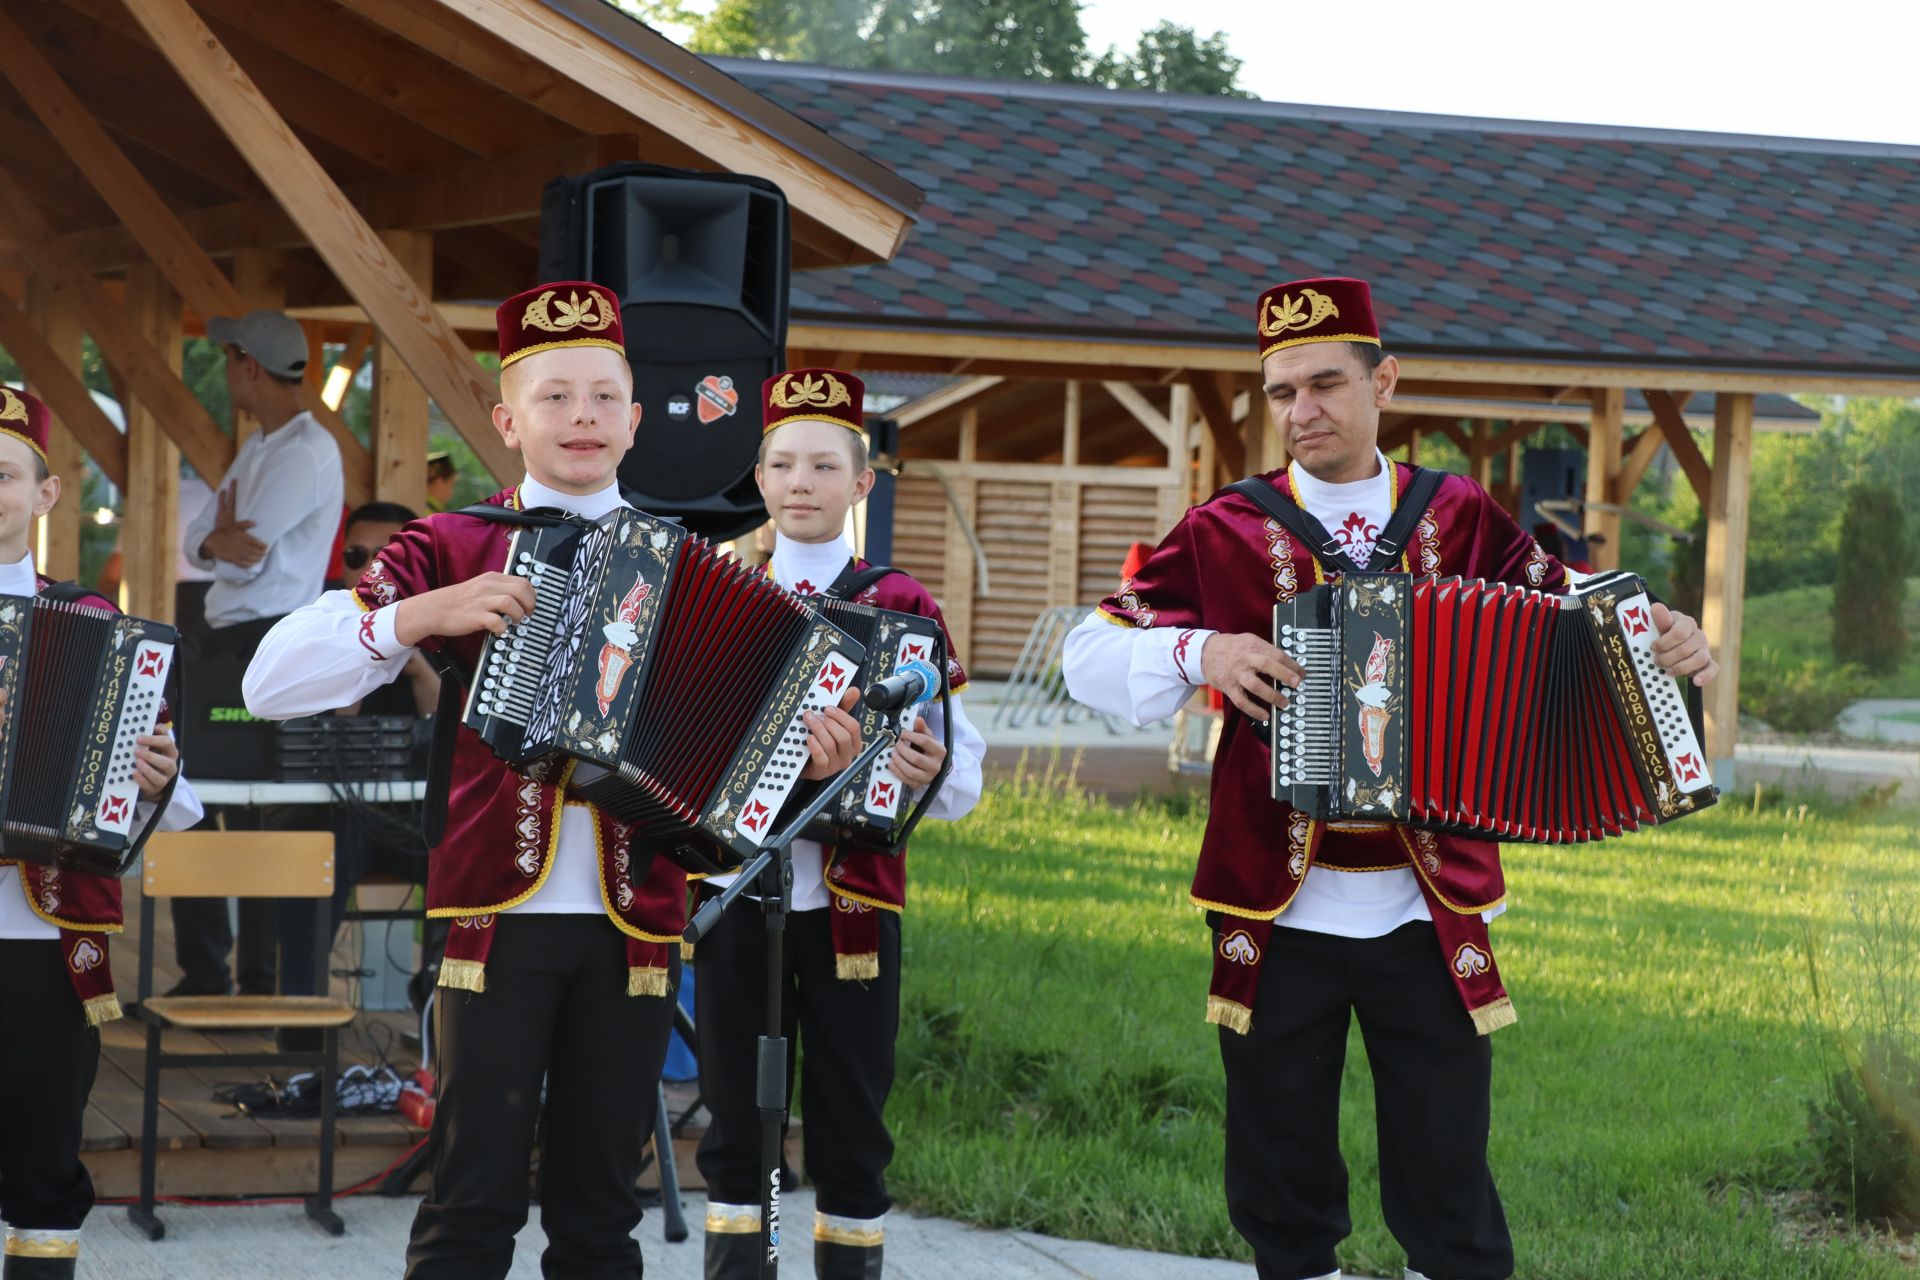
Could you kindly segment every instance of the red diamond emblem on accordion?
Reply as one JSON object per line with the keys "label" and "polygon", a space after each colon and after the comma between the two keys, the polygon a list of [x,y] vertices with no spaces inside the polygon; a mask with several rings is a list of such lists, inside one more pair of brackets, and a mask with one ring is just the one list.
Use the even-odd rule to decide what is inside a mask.
{"label": "red diamond emblem on accordion", "polygon": [[930,646],[927,640],[923,638],[916,638],[908,641],[904,647],[902,656],[905,661],[928,661],[930,656]]}
{"label": "red diamond emblem on accordion", "polygon": [[890,780],[875,778],[870,789],[869,803],[876,807],[883,807],[893,804],[895,796],[896,783]]}
{"label": "red diamond emblem on accordion", "polygon": [[136,675],[144,677],[157,677],[161,672],[163,661],[161,651],[153,648],[142,648],[136,658]]}
{"label": "red diamond emblem on accordion", "polygon": [[756,837],[763,831],[771,817],[772,812],[767,805],[755,798],[744,809],[739,824]]}
{"label": "red diamond emblem on accordion", "polygon": [[1621,616],[1625,623],[1628,634],[1634,636],[1645,634],[1650,627],[1644,610],[1636,607],[1622,612]]}
{"label": "red diamond emblem on accordion", "polygon": [[833,654],[824,664],[817,682],[818,687],[830,695],[837,695],[845,688],[850,671],[850,667],[839,654]]}
{"label": "red diamond emblem on accordion", "polygon": [[125,796],[109,796],[102,802],[101,811],[103,819],[108,822],[116,823],[124,821],[127,817],[128,801]]}
{"label": "red diamond emblem on accordion", "polygon": [[1702,773],[1701,764],[1695,753],[1689,752],[1677,758],[1675,762],[1676,771],[1679,781],[1684,784],[1698,781]]}

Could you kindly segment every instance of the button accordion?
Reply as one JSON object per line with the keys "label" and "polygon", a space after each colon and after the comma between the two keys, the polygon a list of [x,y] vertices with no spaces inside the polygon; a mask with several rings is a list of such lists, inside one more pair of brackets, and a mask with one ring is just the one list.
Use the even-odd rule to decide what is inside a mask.
{"label": "button accordion", "polygon": [[530,581],[537,603],[531,616],[483,642],[462,718],[499,757],[519,768],[557,753],[574,759],[568,791],[637,826],[637,839],[692,871],[709,874],[735,870],[766,841],[808,761],[804,712],[834,705],[854,682],[863,653],[860,645],[759,573],[668,521],[624,508],[602,524],[557,521],[522,526],[511,536],[506,571]]}
{"label": "button accordion", "polygon": [[84,603],[42,597],[0,596],[0,689],[6,693],[4,728],[0,728],[0,856],[101,874],[118,874],[138,851],[140,835],[132,827],[140,790],[134,775],[137,738],[155,732],[177,637],[173,627]]}
{"label": "button accordion", "polygon": [[1656,634],[1645,583],[1627,572],[1590,577],[1565,596],[1479,580],[1354,573],[1275,606],[1274,645],[1305,668],[1305,680],[1273,718],[1270,738],[1273,797],[1317,818],[1391,822],[1512,841],[1573,842],[1614,836],[1697,812],[1718,798],[1676,681],[1658,668],[1650,651]]}
{"label": "button accordion", "polygon": [[[942,725],[947,756],[936,776],[916,803],[906,803],[907,786],[891,770],[893,747],[887,747],[801,834],[824,844],[847,844],[867,851],[898,854],[943,785],[951,766],[952,728],[950,715],[943,714]],[[918,659],[941,673],[941,689],[932,697],[900,711],[897,723],[906,728],[934,701],[947,706],[947,656],[942,630],[934,619],[818,595],[805,602],[859,643],[867,653],[859,680],[865,687],[890,677],[905,663]],[[876,737],[888,715],[862,704],[854,713],[860,722],[863,742]]]}

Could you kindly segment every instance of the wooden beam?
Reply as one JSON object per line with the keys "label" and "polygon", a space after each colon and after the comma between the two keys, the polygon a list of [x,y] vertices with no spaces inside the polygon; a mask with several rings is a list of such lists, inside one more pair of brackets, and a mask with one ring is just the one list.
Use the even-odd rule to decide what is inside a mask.
{"label": "wooden beam", "polygon": [[[1658,428],[1692,486],[1698,499],[1704,504],[1712,486],[1711,469],[1702,455],[1687,426],[1675,398],[1667,392],[1650,390],[1643,392]],[[1719,429],[1718,395],[1716,397],[1716,434]]]}
{"label": "wooden beam", "polygon": [[[55,579],[71,580],[79,578],[84,495],[84,464],[79,435],[66,422],[68,409],[96,415],[113,447],[112,458],[121,477],[125,472],[121,438],[95,404],[82,383],[83,333],[70,316],[58,308],[46,283],[35,277],[27,281],[27,313],[23,318],[9,300],[0,309],[13,328],[25,327],[21,334],[0,333],[0,342],[21,366],[29,388],[47,402],[55,417],[47,448],[49,470],[62,479],[64,492],[51,513],[41,519],[32,542],[37,570]],[[31,359],[16,338],[29,338],[34,349]]]}
{"label": "wooden beam", "polygon": [[[396,502],[418,512],[425,512],[426,479],[430,408],[426,391],[407,369],[384,334],[375,341],[372,410],[372,435],[376,465],[375,500]],[[433,244],[431,232],[382,230],[381,239],[423,294],[431,297]]]}
{"label": "wooden beam", "polygon": [[[137,397],[126,403],[128,468],[135,481],[126,492],[120,540],[121,558],[120,605],[126,612],[170,623],[174,619],[174,578],[180,534],[178,516],[180,452],[159,423],[157,407]],[[181,303],[155,264],[142,264],[128,274],[127,309],[131,322],[162,355],[177,379],[182,361]]]}
{"label": "wooden beam", "polygon": [[1066,382],[1063,415],[1062,451],[1061,456],[1063,465],[1072,466],[1079,464],[1080,454],[1083,402],[1083,386],[1078,380]]}
{"label": "wooden beam", "polygon": [[1512,451],[1545,424],[1537,421],[1523,421],[1510,424],[1495,436],[1488,447],[1495,453],[1503,450]]}
{"label": "wooden beam", "polygon": [[1247,475],[1248,451],[1238,426],[1231,414],[1231,387],[1225,380],[1205,371],[1191,370],[1188,375],[1187,384],[1213,443],[1218,466],[1233,480]]}
{"label": "wooden beam", "polygon": [[1720,668],[1717,678],[1705,689],[1706,750],[1717,781],[1723,788],[1733,785],[1733,759],[1737,737],[1742,626],[1752,454],[1752,397],[1748,395],[1717,395],[1711,484],[1706,502],[1707,535],[1702,626]]}
{"label": "wooden beam", "polygon": [[1664,433],[1656,426],[1650,426],[1640,431],[1631,441],[1623,443],[1624,459],[1610,486],[1612,500],[1623,505],[1628,503],[1664,441]]}
{"label": "wooden beam", "polygon": [[924,421],[977,397],[1004,382],[1003,377],[973,377],[948,386],[929,395],[902,405],[891,415],[902,428]]}
{"label": "wooden beam", "polygon": [[796,211],[817,217],[866,254],[883,261],[896,253],[913,219],[754,125],[710,103],[668,76],[537,0],[437,0],[450,24],[477,24],[629,114],[675,138],[693,144],[719,168],[769,178],[781,187]]}
{"label": "wooden beam", "polygon": [[[338,189],[370,225],[429,231],[481,226],[539,216],[542,188],[552,177],[641,157],[638,141],[629,134],[575,139],[493,157],[458,161],[434,168],[342,182]],[[293,248],[310,244],[308,232],[274,199],[236,201],[179,215],[179,221],[207,252],[218,258],[244,247]],[[66,237],[65,246],[97,271],[118,269],[134,256],[138,244],[126,229],[117,226],[86,229]]]}
{"label": "wooden beam", "polygon": [[1059,607],[1078,603],[1078,586],[1080,551],[1080,504],[1082,486],[1069,480],[1055,479],[1051,484],[1050,520],[1046,596],[1046,607]]}
{"label": "wooden beam", "polygon": [[1457,421],[1448,420],[1436,424],[1433,429],[1446,436],[1462,453],[1471,457],[1473,446],[1468,436],[1461,429]]}
{"label": "wooden beam", "polygon": [[1474,419],[1471,446],[1468,451],[1472,477],[1481,488],[1490,492],[1492,487],[1492,423],[1488,419]]}
{"label": "wooden beam", "polygon": [[1590,543],[1588,558],[1597,570],[1618,569],[1622,521],[1618,512],[1599,509],[1600,504],[1612,504],[1613,478],[1620,471],[1623,428],[1624,391],[1618,387],[1590,391],[1592,409],[1588,445],[1588,461],[1586,474],[1584,532]]}
{"label": "wooden beam", "polygon": [[1162,414],[1133,386],[1123,382],[1107,381],[1102,384],[1108,393],[1126,409],[1134,419],[1168,449],[1170,459],[1179,452],[1184,443],[1170,418]]}
{"label": "wooden beam", "polygon": [[502,442],[490,419],[497,393],[468,352],[353,207],[248,76],[184,0],[127,0],[129,12],[301,227],[323,259],[401,355],[495,478],[507,483],[521,472],[519,457]]}
{"label": "wooden beam", "polygon": [[78,474],[79,450],[84,450],[116,488],[126,493],[128,478],[124,438],[82,382],[82,329],[65,308],[59,306],[46,283],[36,278],[29,282],[25,311],[11,296],[0,300],[0,344],[21,367],[29,387],[48,404],[56,419],[53,436],[60,440],[62,450],[71,442],[76,451],[62,457],[64,469],[54,468],[70,489],[54,512],[77,511],[81,498]]}
{"label": "wooden beam", "polygon": [[233,455],[233,444],[124,311],[123,307],[92,274],[52,247],[44,219],[12,184],[0,183],[0,231],[9,235],[53,288],[59,303],[68,309],[135,394],[140,395],[161,414],[161,422],[202,476],[221,477]]}

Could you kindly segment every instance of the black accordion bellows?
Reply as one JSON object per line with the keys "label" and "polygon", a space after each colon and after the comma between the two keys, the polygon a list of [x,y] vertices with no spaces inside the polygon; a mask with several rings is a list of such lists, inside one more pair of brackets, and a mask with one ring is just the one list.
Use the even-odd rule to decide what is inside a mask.
{"label": "black accordion bellows", "polygon": [[531,580],[538,604],[532,617],[484,643],[463,718],[498,755],[518,766],[557,752],[575,759],[569,790],[638,828],[641,842],[696,872],[734,870],[773,833],[774,821],[807,765],[805,712],[835,704],[854,682],[862,647],[757,572],[668,521],[627,509],[600,525],[563,522],[521,528],[511,539],[507,571]]}
{"label": "black accordion bellows", "polygon": [[133,771],[136,738],[155,731],[177,637],[173,627],[82,603],[34,597],[0,596],[0,688],[7,696],[0,753],[0,856],[114,875],[137,849],[133,820],[139,794]]}
{"label": "black accordion bellows", "polygon": [[1654,663],[1652,604],[1638,576],[1616,572],[1589,578],[1565,596],[1479,580],[1354,573],[1274,607],[1274,645],[1303,665],[1307,678],[1272,722],[1272,795],[1317,818],[1390,822],[1516,841],[1575,842],[1614,836],[1697,812],[1718,797],[1676,683]]}

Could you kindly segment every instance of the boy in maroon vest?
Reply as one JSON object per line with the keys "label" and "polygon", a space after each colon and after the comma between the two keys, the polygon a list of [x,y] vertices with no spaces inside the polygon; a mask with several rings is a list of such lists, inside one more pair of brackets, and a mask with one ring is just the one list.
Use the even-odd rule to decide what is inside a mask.
{"label": "boy in maroon vest", "polygon": [[[108,936],[122,929],[121,883],[113,877],[0,858],[0,1096],[13,1101],[0,1130],[0,1216],[6,1223],[4,1280],[48,1280],[75,1275],[81,1224],[94,1202],[93,1185],[79,1157],[84,1112],[100,1055],[99,1024],[121,1017],[108,961]],[[61,493],[61,479],[49,473],[46,451],[51,415],[36,397],[0,386],[0,595],[36,595],[52,583],[36,572],[28,542],[34,520],[53,509]],[[135,771],[141,793],[132,830],[141,831],[178,764],[178,750],[164,726],[137,741]],[[182,778],[159,824],[166,830],[183,830],[201,820],[201,805]],[[82,603],[112,611],[113,601],[90,595]]]}
{"label": "boy in maroon vest", "polygon": [[[893,1079],[900,990],[900,918],[905,902],[905,857],[802,841],[793,844],[793,911],[787,926],[788,1013],[804,1055],[801,1083],[807,1173],[816,1187],[815,1266],[820,1280],[878,1280],[888,1195],[883,1177],[893,1149],[882,1111]],[[758,1274],[760,1123],[754,1088],[755,1042],[765,1025],[766,930],[757,911],[731,909],[699,945],[696,996],[703,1098],[713,1118],[697,1153],[709,1196],[706,1243],[707,1280],[744,1280]],[[864,384],[850,373],[804,368],[765,382],[763,440],[756,477],[777,533],[768,573],[801,596],[818,594],[870,566],[852,554],[843,536],[848,512],[873,486],[862,414]],[[960,706],[966,677],[947,637],[955,761],[928,815],[956,820],[970,811],[980,795],[984,743]],[[889,767],[901,783],[918,790],[932,781],[945,757],[936,707],[900,739]],[[853,595],[861,603],[944,622],[938,604],[914,578],[895,570]],[[715,877],[703,892],[715,892],[731,878]]]}
{"label": "boy in maroon vest", "polygon": [[[1135,574],[1068,637],[1063,673],[1076,699],[1141,725],[1172,715],[1201,685],[1220,689],[1242,713],[1228,712],[1213,767],[1210,812],[1190,897],[1214,926],[1214,971],[1206,1018],[1217,1024],[1226,1081],[1226,1190],[1231,1221],[1252,1246],[1260,1280],[1334,1280],[1336,1246],[1348,1233],[1347,1179],[1338,1144],[1339,1091],[1350,1020],[1359,1020],[1375,1082],[1382,1200],[1387,1224],[1409,1255],[1409,1276],[1437,1280],[1497,1280],[1512,1272],[1512,1245],[1487,1160],[1492,1032],[1516,1020],[1492,954],[1487,923],[1506,906],[1497,843],[1379,823],[1318,821],[1271,798],[1267,750],[1254,731],[1302,673],[1269,642],[1273,606],[1337,574],[1249,496],[1226,489],[1188,512]],[[1377,448],[1380,415],[1396,389],[1398,361],[1383,352],[1366,282],[1329,277],[1282,284],[1260,297],[1256,322],[1265,396],[1293,465],[1258,478],[1317,518],[1353,564],[1365,567],[1411,481],[1411,468],[1388,462]],[[1480,578],[1554,592],[1565,588],[1565,570],[1470,478],[1446,475],[1388,571]],[[1656,659],[1671,674],[1706,684],[1716,668],[1694,620],[1655,605]]]}
{"label": "boy in maroon vest", "polygon": [[[540,1120],[541,1216],[549,1241],[542,1268],[550,1278],[640,1276],[638,1179],[671,1023],[670,957],[685,923],[685,876],[675,864],[633,844],[631,828],[568,794],[569,765],[544,762],[522,774],[505,765],[464,725],[457,732],[446,834],[428,860],[428,911],[453,923],[440,976],[437,1035],[439,1102],[433,1129],[433,1184],[413,1223],[408,1277],[504,1277],[527,1210],[529,1157]],[[244,686],[253,713],[282,719],[343,706],[401,673],[415,648],[435,649],[470,673],[486,632],[499,633],[534,610],[527,581],[502,572],[512,527],[453,511],[410,523],[371,561],[354,591],[333,592],[287,618],[262,642]],[[511,298],[497,310],[502,398],[493,419],[508,446],[522,452],[528,476],[486,502],[513,509],[554,508],[599,521],[624,506],[615,471],[639,426],[616,297],[596,284],[558,281]],[[828,776],[857,755],[858,723],[838,707],[810,720],[811,776]]]}

